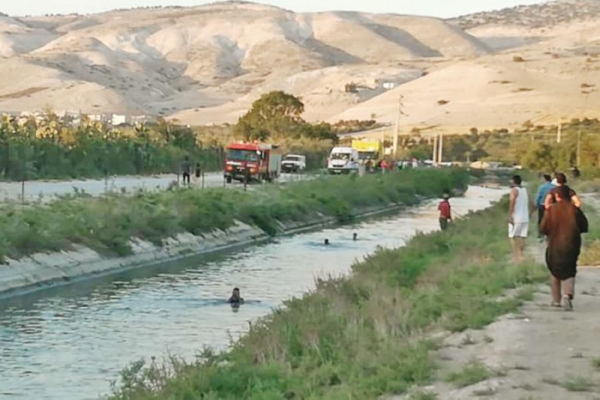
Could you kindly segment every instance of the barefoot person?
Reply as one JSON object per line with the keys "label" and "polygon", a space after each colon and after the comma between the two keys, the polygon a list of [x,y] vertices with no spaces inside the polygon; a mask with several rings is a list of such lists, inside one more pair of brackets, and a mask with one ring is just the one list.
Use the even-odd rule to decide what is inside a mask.
{"label": "barefoot person", "polygon": [[525,241],[528,236],[530,209],[530,204],[528,194],[526,189],[522,187],[522,179],[518,174],[512,177],[512,186],[510,194],[510,200],[508,220],[508,234],[513,252],[514,262],[519,264],[522,260],[525,246]]}
{"label": "barefoot person", "polygon": [[571,201],[569,187],[561,186],[556,189],[556,198],[557,202],[546,211],[541,227],[543,233],[548,236],[548,246],[546,250],[546,260],[547,266],[551,273],[551,284],[553,301],[552,306],[561,307],[561,289],[564,289],[563,306],[565,310],[571,311],[573,307],[572,303],[574,296],[575,277],[577,272],[577,262],[581,247],[581,234],[588,232],[588,222],[583,212],[573,205]]}

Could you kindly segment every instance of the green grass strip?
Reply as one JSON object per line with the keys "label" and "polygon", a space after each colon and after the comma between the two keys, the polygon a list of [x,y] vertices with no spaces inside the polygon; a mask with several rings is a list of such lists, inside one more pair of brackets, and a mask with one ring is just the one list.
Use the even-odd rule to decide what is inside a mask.
{"label": "green grass strip", "polygon": [[46,205],[24,206],[6,203],[0,216],[0,259],[17,259],[33,253],[67,250],[74,244],[87,246],[103,254],[121,256],[131,254],[131,238],[137,238],[161,245],[165,239],[186,232],[199,235],[231,227],[236,220],[257,226],[272,235],[277,234],[278,222],[303,221],[323,215],[334,217],[340,222],[349,222],[361,208],[394,204],[414,205],[419,196],[440,196],[444,188],[466,188],[469,178],[468,174],[461,170],[416,170],[384,175],[334,177],[279,186],[271,185],[247,192],[222,188],[200,189],[188,189],[155,193],[141,193],[132,197],[114,196],[99,198],[68,196]]}

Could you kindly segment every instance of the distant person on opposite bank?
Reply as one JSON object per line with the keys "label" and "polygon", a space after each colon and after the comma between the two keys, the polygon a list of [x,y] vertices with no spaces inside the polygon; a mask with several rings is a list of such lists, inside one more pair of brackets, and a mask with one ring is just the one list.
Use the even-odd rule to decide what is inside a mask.
{"label": "distant person on opposite bank", "polygon": [[575,279],[577,272],[577,263],[581,248],[581,234],[588,232],[588,222],[583,212],[572,204],[570,197],[570,189],[566,186],[557,187],[556,194],[557,202],[546,211],[541,227],[541,231],[548,236],[548,245],[546,251],[546,264],[551,273],[552,307],[561,307],[561,292],[564,288],[564,294],[562,298],[564,310],[572,311],[573,306]]}
{"label": "distant person on opposite bank", "polygon": [[183,163],[182,164],[182,168],[183,184],[186,185],[187,183],[188,187],[190,185],[191,171],[192,166],[188,156],[186,156]]}

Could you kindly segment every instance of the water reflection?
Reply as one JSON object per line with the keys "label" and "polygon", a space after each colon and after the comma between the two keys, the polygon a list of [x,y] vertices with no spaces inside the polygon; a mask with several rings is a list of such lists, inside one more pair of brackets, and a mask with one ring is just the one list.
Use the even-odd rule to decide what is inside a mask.
{"label": "water reflection", "polygon": [[[152,268],[47,291],[41,294],[0,302],[0,399],[79,400],[95,399],[109,391],[110,383],[124,366],[143,357],[162,357],[167,351],[191,360],[206,345],[223,348],[247,329],[248,322],[266,314],[292,296],[299,296],[313,288],[316,278],[346,274],[354,262],[374,251],[377,246],[394,247],[400,246],[417,231],[430,231],[438,228],[436,202],[431,202],[416,210],[382,220],[279,239],[271,244],[246,249],[230,256],[191,259],[183,263],[161,265]],[[452,199],[452,205],[459,214],[466,214],[471,209],[482,209],[500,196],[502,192],[476,188],[463,199]],[[246,304],[234,309],[226,302],[233,287],[240,287]],[[322,245],[325,238],[330,240],[330,246]],[[358,240],[353,242],[353,233],[358,233]]]}

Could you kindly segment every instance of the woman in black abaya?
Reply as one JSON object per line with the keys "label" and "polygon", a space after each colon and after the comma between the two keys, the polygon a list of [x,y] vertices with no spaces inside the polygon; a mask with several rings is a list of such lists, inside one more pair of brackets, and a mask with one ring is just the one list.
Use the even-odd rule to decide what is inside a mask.
{"label": "woman in black abaya", "polygon": [[541,225],[542,233],[548,236],[548,246],[546,250],[546,262],[551,274],[551,282],[553,302],[553,306],[557,307],[561,306],[561,289],[565,289],[562,298],[564,310],[572,310],[572,303],[574,296],[575,277],[577,273],[577,263],[581,248],[581,234],[588,231],[587,220],[582,212],[571,203],[570,188],[565,185],[556,188],[556,196],[557,202],[547,210]]}

